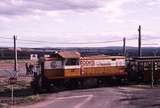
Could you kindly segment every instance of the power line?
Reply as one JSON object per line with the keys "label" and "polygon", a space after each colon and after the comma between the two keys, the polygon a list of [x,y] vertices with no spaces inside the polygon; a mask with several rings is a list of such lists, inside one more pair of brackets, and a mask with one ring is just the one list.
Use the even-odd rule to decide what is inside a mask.
{"label": "power line", "polygon": [[37,43],[43,43],[41,42],[45,43],[43,42],[47,43],[58,44],[92,44],[105,43],[109,43],[107,42],[111,43],[116,42],[120,42],[123,40],[118,40],[106,41],[102,41],[88,42],[57,42],[47,41],[33,40],[25,40],[19,39],[19,41],[25,41]]}
{"label": "power line", "polygon": [[3,37],[0,36],[1,39],[8,39],[6,40],[10,39],[8,40],[13,40],[13,38]]}
{"label": "power line", "polygon": [[[114,40],[102,41],[88,42],[57,42],[49,41],[35,40],[20,39],[17,39],[17,42],[20,44],[37,44],[41,43],[46,44],[48,43],[53,44],[102,44],[106,43],[104,44],[111,43],[122,42],[122,40],[120,39]],[[146,38],[141,40],[147,40],[160,39],[160,37],[153,37],[151,38]],[[137,40],[137,37],[132,37],[134,38],[127,38],[126,41],[127,39],[127,43],[128,41]],[[13,38],[5,37],[0,36],[1,39],[13,40]],[[3,43],[7,43],[5,42],[0,42]]]}
{"label": "power line", "polygon": [[147,44],[141,44],[144,45],[160,45],[157,43],[149,43]]}
{"label": "power line", "polygon": [[13,43],[11,42],[6,41],[8,42],[6,42],[2,41],[4,42],[0,41],[0,43]]}
{"label": "power line", "polygon": [[[43,42],[47,43],[58,44],[92,44],[105,43],[111,43],[115,42],[119,42],[123,41],[119,39],[120,40],[113,40],[107,41],[103,41],[89,42],[58,42],[48,41],[34,40],[18,39],[17,40],[19,41],[32,42],[32,44],[35,43],[43,43],[41,42],[45,43]],[[12,40],[12,38],[0,37],[2,39],[7,39]],[[28,43],[27,42],[27,44],[28,44]]]}
{"label": "power line", "polygon": [[[88,42],[57,42],[47,41],[33,40],[29,40],[19,39],[19,41],[24,41],[36,43],[43,43],[41,42],[45,43],[43,42],[47,43],[58,44],[98,44],[105,43],[109,43],[122,42],[122,40],[120,39],[116,40],[102,41]],[[134,40],[137,38],[128,38],[130,39],[126,39],[130,41],[130,40]]]}
{"label": "power line", "polygon": [[[113,40],[107,41],[103,41],[89,42],[58,42],[46,41],[36,40],[32,40],[18,39],[18,41],[17,39],[18,43],[23,44],[37,44],[41,43],[46,44],[46,43],[57,44],[95,44],[108,43],[120,42],[123,40],[118,39],[120,40]],[[5,39],[14,40],[12,38],[0,37],[1,39]],[[5,43],[4,41],[3,43]]]}

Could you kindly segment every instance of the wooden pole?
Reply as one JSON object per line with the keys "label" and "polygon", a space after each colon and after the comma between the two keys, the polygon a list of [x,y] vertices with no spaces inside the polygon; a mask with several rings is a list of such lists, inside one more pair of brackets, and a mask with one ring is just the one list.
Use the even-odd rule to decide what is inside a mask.
{"label": "wooden pole", "polygon": [[17,52],[16,43],[16,39],[17,39],[15,35],[13,36],[14,40],[14,71],[17,72]]}
{"label": "wooden pole", "polygon": [[[16,75],[16,76],[11,76],[13,77],[17,77],[17,52],[16,43],[16,36],[15,35],[13,36],[14,42],[14,70],[15,74],[13,72],[13,75]],[[14,105],[14,86],[15,85],[11,84],[11,97],[12,105]]]}
{"label": "wooden pole", "polygon": [[151,67],[152,65],[151,70],[151,88],[153,88],[154,84],[154,61],[152,61]]}
{"label": "wooden pole", "polygon": [[141,47],[141,25],[139,25],[138,32],[139,32],[138,45],[138,56],[141,57],[142,56]]}
{"label": "wooden pole", "polygon": [[126,56],[126,38],[124,36],[123,41],[123,55]]}
{"label": "wooden pole", "polygon": [[14,105],[14,87],[12,83],[11,85],[11,97],[12,105]]}

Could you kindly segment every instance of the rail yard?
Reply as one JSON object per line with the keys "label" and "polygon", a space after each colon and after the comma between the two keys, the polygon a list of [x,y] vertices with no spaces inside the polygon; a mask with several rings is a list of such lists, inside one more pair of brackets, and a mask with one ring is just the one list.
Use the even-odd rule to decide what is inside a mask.
{"label": "rail yard", "polygon": [[[123,46],[122,50],[116,54],[101,53],[97,51],[94,53],[85,54],[76,50],[66,50],[62,49],[49,51],[44,49],[40,52],[33,51],[31,48],[29,51],[21,51],[21,48],[17,50],[16,43],[17,39],[16,36],[13,36],[14,44],[14,48],[9,48],[10,53],[5,54],[10,58],[5,57],[4,48],[1,53],[2,60],[0,60],[0,78],[1,83],[0,94],[0,107],[6,108],[10,107],[45,108],[43,107],[50,108],[54,107],[57,108],[61,107],[62,108],[86,108],[91,107],[95,108],[100,107],[117,108],[117,106],[121,108],[125,108],[132,107],[130,108],[153,107],[158,107],[160,106],[158,101],[159,95],[158,93],[160,81],[160,56],[142,56],[141,39],[141,25],[138,29],[139,34],[138,43],[138,55],[130,56],[126,52],[126,38],[123,38]],[[27,56],[30,56],[30,59],[26,59]],[[151,102],[153,98],[155,101]],[[21,56],[17,56],[21,54]],[[30,53],[35,52],[32,54]]]}
{"label": "rail yard", "polygon": [[[159,85],[159,65],[160,57],[145,57],[129,58],[125,56],[121,56],[97,55],[81,56],[79,52],[75,51],[59,51],[46,56],[31,60],[18,60],[18,66],[19,72],[17,76],[16,83],[10,84],[15,86],[14,97],[14,107],[22,107],[24,105],[30,108],[38,108],[45,107],[50,108],[50,104],[56,108],[63,107],[71,108],[69,107],[74,107],[78,108],[82,107],[86,108],[90,106],[95,107],[116,107],[119,103],[119,107],[123,108],[127,107],[140,108],[145,106],[158,108],[159,104],[156,100],[153,104],[141,104],[144,102],[152,102],[148,96],[148,95],[153,98],[158,91]],[[4,60],[0,63],[4,65],[1,68],[1,88],[0,99],[3,107],[8,107],[8,104],[13,105],[11,101],[10,94],[11,93],[9,84],[8,79],[10,76],[10,72],[14,66],[14,62],[11,60]],[[34,68],[31,73],[27,72],[26,64],[32,64]],[[91,103],[96,101],[96,103],[91,105]],[[71,103],[66,105],[66,101]],[[4,79],[3,75],[8,77],[5,78]],[[142,101],[142,103],[139,102]]]}

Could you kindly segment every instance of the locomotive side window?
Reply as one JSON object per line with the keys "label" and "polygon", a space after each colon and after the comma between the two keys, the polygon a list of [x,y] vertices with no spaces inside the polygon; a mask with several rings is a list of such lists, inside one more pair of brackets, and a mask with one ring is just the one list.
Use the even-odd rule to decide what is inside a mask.
{"label": "locomotive side window", "polygon": [[79,65],[79,59],[66,59],[65,65],[69,65],[70,66],[75,65]]}

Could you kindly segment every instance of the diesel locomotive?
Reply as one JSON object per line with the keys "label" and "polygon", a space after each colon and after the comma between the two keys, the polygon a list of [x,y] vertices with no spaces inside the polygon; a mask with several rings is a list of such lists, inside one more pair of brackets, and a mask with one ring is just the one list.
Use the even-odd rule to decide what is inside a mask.
{"label": "diesel locomotive", "polygon": [[41,58],[38,63],[39,71],[37,75],[36,74],[32,82],[32,86],[37,89],[40,88],[44,88],[49,89],[51,85],[54,86],[75,86],[73,87],[82,86],[89,82],[92,83],[96,82],[97,85],[98,83],[98,82],[108,78],[126,79],[127,78],[126,65],[126,57],[124,56],[112,56],[104,55],[88,56],[82,57],[79,52],[75,51],[62,51],[55,53],[49,57]]}

